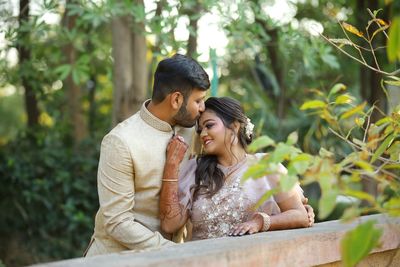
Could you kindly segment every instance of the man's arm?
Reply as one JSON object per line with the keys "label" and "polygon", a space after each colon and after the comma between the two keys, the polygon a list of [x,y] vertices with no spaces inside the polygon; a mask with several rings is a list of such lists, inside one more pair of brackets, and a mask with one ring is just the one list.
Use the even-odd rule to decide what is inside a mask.
{"label": "man's arm", "polygon": [[154,232],[143,225],[135,221],[134,215],[132,211],[135,203],[134,199],[135,195],[134,174],[133,164],[126,144],[117,135],[107,135],[102,141],[100,158],[98,172],[98,190],[101,209],[103,213],[105,231],[114,239],[129,249],[144,249],[153,247],[157,247],[170,244],[171,242],[163,238],[159,232]]}

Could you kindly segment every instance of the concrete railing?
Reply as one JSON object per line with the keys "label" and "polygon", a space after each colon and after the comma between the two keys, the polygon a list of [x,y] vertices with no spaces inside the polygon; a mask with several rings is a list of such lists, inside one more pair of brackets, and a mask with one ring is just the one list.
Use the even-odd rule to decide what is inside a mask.
{"label": "concrete railing", "polygon": [[239,237],[230,237],[190,242],[162,249],[137,253],[129,252],[105,255],[88,258],[80,258],[41,264],[34,266],[59,267],[84,267],[129,267],[150,266],[154,267],[177,266],[202,267],[227,266],[313,266],[317,265],[334,266],[339,266],[341,258],[340,251],[340,241],[345,232],[355,227],[358,223],[368,220],[377,220],[377,227],[384,229],[380,242],[381,246],[373,250],[371,254],[358,265],[361,266],[400,266],[400,218],[393,218],[383,215],[371,215],[362,217],[355,222],[348,224],[343,224],[338,221],[332,221],[315,224],[312,228],[278,231],[274,231]]}

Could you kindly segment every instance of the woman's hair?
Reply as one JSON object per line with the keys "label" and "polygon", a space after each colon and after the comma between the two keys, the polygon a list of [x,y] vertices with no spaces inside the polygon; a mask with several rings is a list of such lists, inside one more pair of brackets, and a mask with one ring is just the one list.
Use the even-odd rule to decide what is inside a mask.
{"label": "woman's hair", "polygon": [[[237,136],[239,143],[245,150],[248,144],[250,144],[252,140],[252,133],[246,134],[246,127],[248,123],[247,118],[239,101],[228,97],[210,97],[205,102],[205,110],[214,112],[222,121],[226,128],[233,130],[233,122],[239,122],[240,126]],[[200,189],[205,189],[208,196],[210,197],[216,193],[222,186],[224,182],[224,173],[217,166],[218,163],[216,155],[200,155],[197,160],[197,168],[195,174],[194,196],[196,196]],[[231,149],[232,143],[224,145],[229,145],[228,149]]]}

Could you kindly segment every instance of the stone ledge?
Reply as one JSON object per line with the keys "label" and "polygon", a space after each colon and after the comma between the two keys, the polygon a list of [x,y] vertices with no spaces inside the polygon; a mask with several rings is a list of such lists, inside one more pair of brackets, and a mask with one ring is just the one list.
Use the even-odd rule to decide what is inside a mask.
{"label": "stone ledge", "polygon": [[230,237],[190,242],[162,249],[138,253],[128,252],[104,255],[87,258],[79,258],[50,263],[39,264],[34,266],[59,267],[82,266],[89,267],[93,266],[110,267],[149,266],[153,267],[176,266],[208,267],[221,266],[311,266],[328,264],[340,261],[340,241],[345,232],[355,227],[358,223],[368,220],[377,220],[377,226],[384,230],[381,240],[381,246],[373,250],[374,255],[400,248],[400,218],[394,218],[379,214],[375,215],[364,216],[355,222],[348,224],[343,224],[338,221],[332,221],[315,224],[312,228],[268,232],[240,237]]}

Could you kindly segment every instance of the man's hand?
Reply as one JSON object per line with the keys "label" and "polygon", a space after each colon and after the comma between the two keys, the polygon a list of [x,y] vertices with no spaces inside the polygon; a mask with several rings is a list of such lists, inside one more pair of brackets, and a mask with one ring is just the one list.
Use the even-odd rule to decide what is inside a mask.
{"label": "man's hand", "polygon": [[302,199],[302,202],[307,212],[308,216],[309,223],[309,227],[313,226],[315,218],[315,215],[313,209],[309,204],[308,206],[308,198],[306,198],[303,194],[301,201]]}

